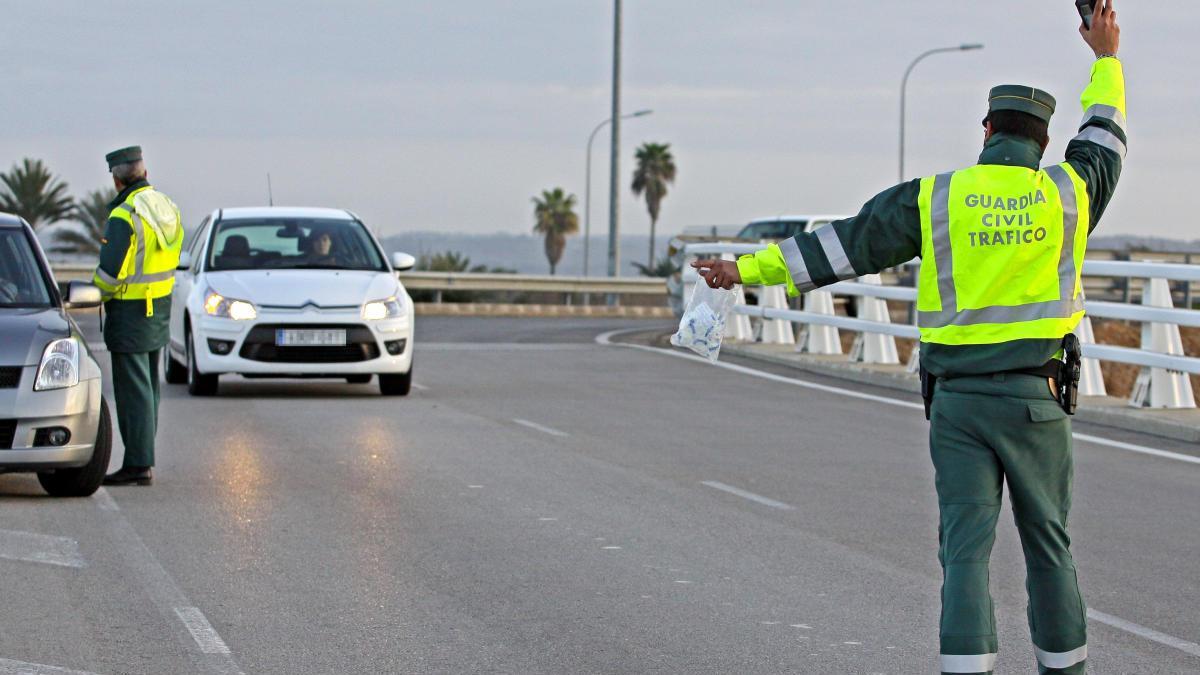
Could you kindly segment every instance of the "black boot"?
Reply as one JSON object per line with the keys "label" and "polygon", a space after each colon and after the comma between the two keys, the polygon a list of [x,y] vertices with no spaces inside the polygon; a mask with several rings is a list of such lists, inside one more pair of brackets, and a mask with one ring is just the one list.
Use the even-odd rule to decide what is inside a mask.
{"label": "black boot", "polygon": [[152,471],[150,467],[124,467],[119,470],[105,477],[102,484],[115,486],[130,485],[147,486],[152,484]]}

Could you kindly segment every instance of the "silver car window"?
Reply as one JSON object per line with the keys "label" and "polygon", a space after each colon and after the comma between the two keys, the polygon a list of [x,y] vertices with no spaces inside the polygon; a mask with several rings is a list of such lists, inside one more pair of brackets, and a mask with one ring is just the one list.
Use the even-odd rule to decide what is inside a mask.
{"label": "silver car window", "polygon": [[23,230],[12,228],[0,229],[0,307],[52,307],[52,299],[39,263]]}

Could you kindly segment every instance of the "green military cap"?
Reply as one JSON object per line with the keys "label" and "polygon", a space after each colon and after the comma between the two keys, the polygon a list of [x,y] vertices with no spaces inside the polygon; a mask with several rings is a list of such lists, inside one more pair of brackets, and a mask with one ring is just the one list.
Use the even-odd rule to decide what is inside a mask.
{"label": "green military cap", "polygon": [[1055,110],[1056,104],[1055,98],[1047,92],[1032,87],[1019,85],[1000,85],[991,89],[989,96],[989,111],[1004,110],[1014,110],[1032,115],[1048,123]]}
{"label": "green military cap", "polygon": [[130,163],[142,160],[143,154],[141,146],[130,146],[108,153],[105,157],[109,170],[118,165]]}

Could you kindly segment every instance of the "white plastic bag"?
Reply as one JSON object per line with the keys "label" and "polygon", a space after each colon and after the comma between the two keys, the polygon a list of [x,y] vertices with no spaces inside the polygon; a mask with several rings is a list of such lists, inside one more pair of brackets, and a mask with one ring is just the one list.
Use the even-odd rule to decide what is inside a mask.
{"label": "white plastic bag", "polygon": [[702,278],[694,285],[691,296],[680,321],[678,331],[670,337],[671,344],[689,349],[715,364],[718,359],[727,319],[736,301],[736,293],[730,290],[709,288]]}

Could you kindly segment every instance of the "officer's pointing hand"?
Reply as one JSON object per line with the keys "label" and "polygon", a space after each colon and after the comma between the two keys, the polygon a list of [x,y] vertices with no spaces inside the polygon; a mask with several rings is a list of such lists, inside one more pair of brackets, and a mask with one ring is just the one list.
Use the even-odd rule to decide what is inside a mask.
{"label": "officer's pointing hand", "polygon": [[721,288],[729,290],[736,284],[741,283],[741,279],[736,262],[723,260],[707,259],[694,261],[692,265],[705,280],[710,288]]}

